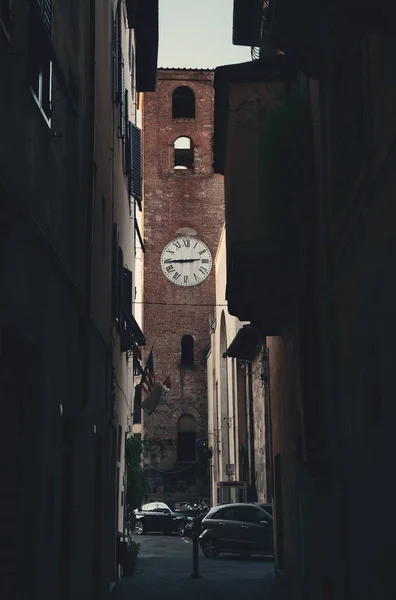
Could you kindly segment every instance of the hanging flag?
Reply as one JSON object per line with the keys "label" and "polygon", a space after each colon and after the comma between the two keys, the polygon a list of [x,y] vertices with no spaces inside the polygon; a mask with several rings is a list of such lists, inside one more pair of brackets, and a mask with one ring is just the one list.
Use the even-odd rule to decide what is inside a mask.
{"label": "hanging flag", "polygon": [[152,347],[148,357],[146,363],[140,384],[141,389],[148,395],[154,389],[156,381],[155,378],[154,368],[153,351],[153,347]]}
{"label": "hanging flag", "polygon": [[152,391],[148,395],[145,399],[141,404],[141,406],[145,412],[149,415],[153,413],[171,388],[171,381],[168,375],[163,382],[158,382]]}

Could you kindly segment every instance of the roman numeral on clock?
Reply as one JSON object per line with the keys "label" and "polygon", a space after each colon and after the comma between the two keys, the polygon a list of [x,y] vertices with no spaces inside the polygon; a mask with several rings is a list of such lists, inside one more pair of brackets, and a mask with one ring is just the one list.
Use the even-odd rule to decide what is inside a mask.
{"label": "roman numeral on clock", "polygon": [[181,245],[179,241],[177,240],[172,243],[174,244],[176,248],[180,249],[181,247]]}
{"label": "roman numeral on clock", "polygon": [[200,255],[205,254],[206,253],[206,249],[204,249],[200,251],[199,254]]}
{"label": "roman numeral on clock", "polygon": [[209,259],[201,259],[201,263],[206,264],[210,263],[209,262]]}
{"label": "roman numeral on clock", "polygon": [[175,270],[173,266],[174,265],[169,265],[166,267],[166,271],[169,273],[171,273]]}
{"label": "roman numeral on clock", "polygon": [[188,238],[187,238],[183,239],[184,248],[185,247],[189,248],[190,246],[190,239]]}
{"label": "roman numeral on clock", "polygon": [[176,281],[180,278],[181,274],[177,272],[175,272],[175,274],[173,276],[173,280]]}
{"label": "roman numeral on clock", "polygon": [[204,268],[205,267],[200,266],[199,269],[200,272],[205,275],[209,272],[208,269]]}
{"label": "roman numeral on clock", "polygon": [[194,272],[194,277],[196,282],[199,282],[200,280]]}
{"label": "roman numeral on clock", "polygon": [[189,282],[189,277],[190,276],[186,275],[184,277],[184,284],[188,284]]}

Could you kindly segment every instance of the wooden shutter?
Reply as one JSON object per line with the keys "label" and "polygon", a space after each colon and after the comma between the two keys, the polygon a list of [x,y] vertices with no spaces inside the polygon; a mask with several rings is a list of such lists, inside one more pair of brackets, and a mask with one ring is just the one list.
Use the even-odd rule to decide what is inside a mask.
{"label": "wooden shutter", "polygon": [[125,107],[123,124],[124,130],[123,137],[125,142],[124,161],[124,174],[129,175],[130,156],[129,125],[129,95],[128,90],[125,90],[124,97],[124,103]]}
{"label": "wooden shutter", "polygon": [[115,19],[114,30],[114,99],[117,105],[122,101],[121,83],[122,79],[122,39],[121,16],[121,2],[118,2]]}
{"label": "wooden shutter", "polygon": [[129,115],[129,95],[128,90],[125,90],[125,107],[126,105],[125,114],[124,124],[125,130],[125,141],[124,164],[124,172],[128,179],[128,188],[130,187],[129,180],[131,160],[131,151],[130,138]]}
{"label": "wooden shutter", "polygon": [[140,209],[141,209],[142,193],[142,170],[141,147],[141,129],[131,123],[130,124],[130,151],[131,157],[130,180],[130,192],[131,194],[137,202]]}
{"label": "wooden shutter", "polygon": [[42,10],[43,12],[43,19],[44,25],[49,34],[50,36],[52,32],[52,17],[53,5],[52,0],[43,0]]}
{"label": "wooden shutter", "polygon": [[119,245],[117,255],[117,262],[118,290],[118,296],[119,302],[118,313],[117,317],[120,324],[122,315],[123,303],[124,287],[123,264],[123,252],[121,247]]}
{"label": "wooden shutter", "polygon": [[126,108],[127,96],[127,90],[125,90],[125,71],[124,60],[121,55],[121,71],[120,94],[120,115],[119,113],[120,120],[119,127],[121,139],[125,140],[126,136],[126,126],[125,122],[127,107]]}
{"label": "wooden shutter", "polygon": [[133,275],[131,271],[127,268],[123,266],[123,306],[124,310],[130,314],[132,314],[133,290]]}
{"label": "wooden shutter", "polygon": [[119,233],[118,226],[114,223],[113,229],[112,252],[112,302],[113,318],[118,319],[120,312],[119,281],[118,255],[119,243]]}

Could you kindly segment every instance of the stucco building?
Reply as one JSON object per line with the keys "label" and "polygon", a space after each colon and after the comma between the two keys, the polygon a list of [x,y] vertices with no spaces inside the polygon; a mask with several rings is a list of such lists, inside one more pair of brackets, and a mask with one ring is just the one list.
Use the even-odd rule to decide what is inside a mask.
{"label": "stucco building", "polygon": [[[208,438],[211,451],[210,473],[211,479],[211,505],[229,501],[251,501],[266,502],[272,497],[269,489],[270,475],[270,463],[269,446],[270,428],[267,381],[267,356],[265,342],[249,323],[244,323],[228,312],[226,298],[226,232],[223,228],[215,260],[216,292],[216,307],[215,318],[211,326],[211,340],[207,363],[208,385]],[[231,482],[236,482],[234,488]]]}
{"label": "stucco building", "polygon": [[[138,0],[70,3],[53,0],[26,2],[18,0],[0,3],[0,289],[0,395],[4,411],[0,433],[2,479],[0,484],[2,577],[1,598],[57,598],[64,600],[106,597],[118,574],[116,547],[117,531],[123,530],[124,486],[124,444],[129,425],[133,393],[130,356],[145,339],[132,314],[136,202],[141,201],[140,132],[136,126],[136,92],[155,89],[158,30],[158,3]],[[132,136],[135,147],[131,166]]]}
{"label": "stucco building", "polygon": [[157,380],[169,375],[172,387],[165,400],[152,415],[142,414],[142,436],[144,444],[144,464],[149,476],[149,498],[189,499],[207,496],[207,462],[204,457],[207,440],[207,399],[206,354],[209,348],[209,324],[215,309],[215,278],[213,264],[224,218],[223,197],[223,177],[213,174],[212,155],[213,111],[213,70],[159,69],[157,92],[144,94],[143,113],[145,182],[144,232],[145,247],[144,266],[144,328],[147,341],[146,356],[152,346]]}

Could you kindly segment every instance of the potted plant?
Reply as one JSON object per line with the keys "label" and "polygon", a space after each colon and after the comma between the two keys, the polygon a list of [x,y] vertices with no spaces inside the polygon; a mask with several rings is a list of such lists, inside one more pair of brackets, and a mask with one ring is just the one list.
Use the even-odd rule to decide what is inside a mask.
{"label": "potted plant", "polygon": [[124,576],[130,576],[134,571],[137,561],[138,555],[140,550],[141,544],[132,540],[128,535],[128,544],[125,558],[122,566],[123,568],[123,572]]}

